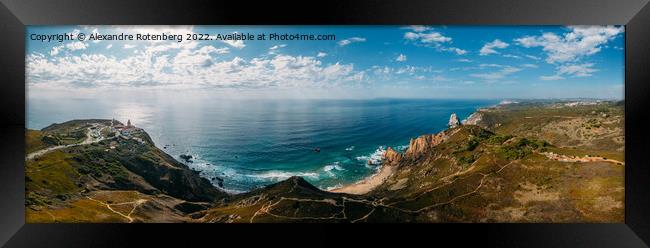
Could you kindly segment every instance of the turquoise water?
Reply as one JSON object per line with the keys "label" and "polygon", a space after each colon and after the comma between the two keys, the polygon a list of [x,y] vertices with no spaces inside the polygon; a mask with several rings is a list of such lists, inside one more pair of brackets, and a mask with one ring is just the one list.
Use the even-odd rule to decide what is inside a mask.
{"label": "turquoise water", "polygon": [[147,96],[136,98],[101,98],[29,99],[27,111],[28,128],[39,129],[52,123],[85,118],[115,118],[125,123],[129,119],[137,126],[144,128],[152,137],[157,146],[176,158],[181,154],[190,154],[195,157],[194,162],[187,164],[209,179],[216,176],[224,179],[223,188],[233,192],[243,192],[297,175],[301,176],[318,187],[326,189],[357,181],[376,172],[378,165],[369,165],[368,160],[376,160],[387,146],[404,149],[411,138],[424,134],[437,133],[445,128],[451,113],[457,113],[462,120],[478,108],[496,104],[499,100],[409,100],[387,99],[361,100],[265,100],[201,99]]}

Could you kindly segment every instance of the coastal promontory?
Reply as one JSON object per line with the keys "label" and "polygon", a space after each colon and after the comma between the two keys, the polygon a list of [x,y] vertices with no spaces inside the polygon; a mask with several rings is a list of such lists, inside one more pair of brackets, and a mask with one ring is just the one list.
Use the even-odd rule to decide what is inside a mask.
{"label": "coastal promontory", "polygon": [[317,188],[301,177],[294,177],[245,193],[233,195],[224,192],[201,175],[156,147],[144,129],[110,120],[76,120],[52,125],[41,130],[26,130],[26,215],[28,223],[55,222],[205,222],[209,223],[308,222],[608,222],[622,222],[624,218],[624,121],[622,104],[604,101],[587,104],[576,104],[570,101],[506,103],[478,110],[461,124],[457,116],[451,116],[448,129],[413,137],[404,151],[387,148],[376,174],[359,182],[328,191]]}

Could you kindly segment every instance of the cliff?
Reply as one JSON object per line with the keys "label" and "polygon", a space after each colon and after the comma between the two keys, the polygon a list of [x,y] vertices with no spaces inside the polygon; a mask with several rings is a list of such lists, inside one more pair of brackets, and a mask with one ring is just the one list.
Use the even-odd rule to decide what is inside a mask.
{"label": "cliff", "polygon": [[[623,108],[615,104],[602,103],[588,106],[569,106],[549,104],[514,104],[478,111],[458,126],[433,134],[422,135],[410,140],[408,149],[401,153],[389,147],[384,154],[382,172],[389,172],[379,185],[367,193],[349,194],[323,191],[302,178],[294,177],[244,194],[228,195],[216,189],[198,174],[154,147],[146,133],[128,139],[105,140],[53,151],[26,162],[27,222],[205,222],[209,223],[308,222],[608,222],[622,222],[624,218],[624,163]],[[40,131],[28,130],[28,147],[31,152],[54,147],[42,142],[42,137],[49,136],[65,142],[80,141],[79,128],[88,128],[82,120],[74,125],[63,125]]]}
{"label": "cliff", "polygon": [[412,158],[416,158],[425,154],[434,147],[443,142],[448,137],[447,133],[450,131],[444,131],[437,134],[425,135],[410,140],[408,149],[405,152],[405,156]]}
{"label": "cliff", "polygon": [[[26,149],[32,152],[26,161],[26,202],[28,222],[75,222],[80,221],[103,222],[132,222],[158,220],[163,222],[184,220],[186,211],[204,209],[228,200],[229,195],[216,188],[206,179],[154,146],[148,134],[142,130],[131,130],[128,134],[117,134],[111,130],[111,120],[75,120],[69,122],[51,125],[41,130],[28,130],[28,146],[33,143],[36,147]],[[39,140],[48,140],[47,136],[66,143],[45,146],[39,145]],[[135,210],[137,202],[137,211],[116,211],[130,205]],[[81,208],[86,209],[84,214],[76,215],[71,211]],[[198,208],[189,205],[204,206]]]}
{"label": "cliff", "polygon": [[468,118],[462,121],[462,124],[465,125],[479,125],[479,124],[481,121],[483,116],[482,112],[478,111],[472,113]]}
{"label": "cliff", "polygon": [[[529,136],[522,130],[538,130],[542,127],[562,123],[567,118],[595,118],[585,115],[592,110],[557,109],[548,105],[527,106],[513,105],[497,110],[482,111],[468,118],[464,125],[448,129],[436,134],[428,134],[411,139],[408,150],[400,153],[391,148],[387,149],[382,163],[393,171],[378,187],[367,193],[355,195],[328,192],[309,187],[308,182],[294,178],[235,198],[226,205],[195,213],[198,221],[205,222],[242,222],[246,223],[269,222],[513,222],[623,222],[623,168],[614,162],[587,162],[579,166],[548,157],[543,154],[586,153],[586,150],[557,146],[542,139],[550,131],[543,131],[535,136]],[[600,190],[584,189],[584,184],[597,185]],[[489,129],[482,127],[485,118],[493,122]],[[621,116],[622,112],[612,107],[609,113],[616,112],[615,116]],[[606,201],[613,204],[603,208]],[[611,107],[607,105],[592,108]]]}
{"label": "cliff", "polygon": [[383,165],[387,165],[392,166],[396,165],[400,163],[402,158],[402,154],[399,153],[390,147],[388,147],[384,155],[383,161]]}

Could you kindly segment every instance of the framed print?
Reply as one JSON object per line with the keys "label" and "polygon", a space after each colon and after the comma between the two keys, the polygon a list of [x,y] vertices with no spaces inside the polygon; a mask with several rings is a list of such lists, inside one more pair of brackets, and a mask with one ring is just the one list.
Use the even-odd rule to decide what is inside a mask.
{"label": "framed print", "polygon": [[3,9],[3,134],[3,189],[8,200],[2,204],[7,231],[0,236],[7,246],[41,246],[54,242],[67,246],[129,245],[134,233],[190,233],[235,232],[243,237],[269,229],[281,232],[310,229],[349,228],[349,224],[374,223],[368,230],[399,227],[418,233],[434,232],[473,235],[494,246],[588,246],[644,247],[648,240],[648,169],[644,165],[647,82],[647,25],[650,13],[645,0],[621,4],[611,1],[479,3],[463,2],[324,2],[316,9],[297,2],[246,6],[242,3],[180,3],[175,1],[89,4],[67,0],[66,8],[53,2],[5,2]]}

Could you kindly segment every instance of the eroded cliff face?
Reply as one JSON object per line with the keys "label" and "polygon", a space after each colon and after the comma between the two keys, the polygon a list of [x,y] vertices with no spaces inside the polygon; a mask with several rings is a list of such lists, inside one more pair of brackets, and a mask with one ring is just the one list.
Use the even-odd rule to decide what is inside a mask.
{"label": "eroded cliff face", "polygon": [[454,132],[454,129],[449,129],[436,134],[426,135],[419,136],[418,138],[414,138],[410,140],[409,147],[403,154],[396,151],[390,147],[385,151],[383,163],[384,165],[395,166],[406,159],[413,160],[427,154],[431,149],[445,141],[449,136],[451,132]]}
{"label": "eroded cliff face", "polygon": [[[213,195],[206,181],[198,180],[199,175],[153,146],[130,139],[111,144],[104,142],[56,151],[26,163],[26,222],[225,222],[255,223],[260,222],[482,222],[603,222],[608,223],[624,221],[624,154],[617,151],[615,136],[608,144],[594,143],[588,149],[565,146],[560,142],[546,142],[542,137],[554,137],[548,129],[540,127],[541,132],[532,132],[531,126],[565,125],[568,118],[598,119],[603,122],[613,118],[622,118],[624,109],[610,105],[601,105],[558,108],[554,106],[535,105],[525,108],[520,106],[513,109],[482,110],[471,116],[460,126],[431,135],[425,135],[412,139],[407,150],[400,152],[388,147],[384,154],[382,172],[369,180],[381,180],[380,184],[366,193],[358,194],[323,191],[302,178],[294,177],[247,193],[228,196],[225,201],[188,201]],[[607,149],[608,161],[575,160],[565,161],[553,156],[569,156],[593,154],[594,148]],[[84,173],[84,178],[90,178],[97,187],[87,187],[77,173],[70,173],[78,170]],[[608,117],[589,113],[608,107]],[[623,122],[617,124],[611,128],[622,128]],[[80,181],[84,187],[74,186]],[[576,111],[567,108],[581,108]],[[591,185],[586,191],[584,185]]]}
{"label": "eroded cliff face", "polygon": [[[585,162],[584,166],[552,159],[543,155],[542,151],[547,149],[561,153],[590,152],[572,147],[549,146],[544,140],[528,136],[523,131],[530,131],[531,120],[540,125],[548,125],[549,120],[561,124],[568,118],[557,118],[558,115],[575,118],[576,112],[541,106],[533,106],[529,109],[516,108],[513,112],[506,108],[493,115],[495,110],[482,110],[468,118],[463,125],[432,135],[425,135],[412,139],[407,150],[402,153],[388,147],[383,156],[381,172],[386,172],[390,175],[379,174],[363,182],[381,180],[380,184],[367,193],[355,194],[327,192],[308,187],[308,182],[293,178],[247,194],[234,196],[231,201],[219,206],[192,214],[198,222],[371,222],[619,222],[624,220],[623,202],[624,196],[623,185],[624,165],[611,162]],[[584,190],[584,184],[595,185],[600,190]],[[498,127],[500,123],[508,126],[496,130],[483,127]],[[588,111],[581,111],[591,119],[596,118]],[[576,193],[586,198],[575,199]]]}
{"label": "eroded cliff face", "polygon": [[472,113],[467,119],[463,120],[462,124],[465,125],[479,125],[482,119],[483,115],[482,113],[477,111],[477,112]]}
{"label": "eroded cliff face", "polygon": [[399,153],[390,147],[388,147],[384,155],[383,165],[395,166],[399,164],[399,163],[402,159],[402,154]]}
{"label": "eroded cliff face", "polygon": [[[155,146],[147,133],[143,131],[117,135],[111,132],[111,120],[75,120],[49,126],[46,131],[29,130],[37,138],[45,132],[54,136],[68,136],[72,133],[80,133],[85,136],[96,129],[101,136],[94,140],[89,138],[85,142],[52,150],[26,160],[25,164],[26,192],[26,221],[30,223],[53,222],[185,222],[193,221],[187,214],[221,204],[228,200],[230,195],[213,186],[209,180],[200,176],[198,172],[179,162]],[[45,148],[32,141],[31,151],[37,151]]]}
{"label": "eroded cliff face", "polygon": [[448,136],[445,131],[439,133],[435,134],[427,135],[423,135],[417,138],[411,139],[409,144],[409,148],[405,152],[405,157],[416,158],[423,155],[430,149],[443,142]]}

